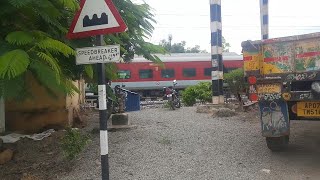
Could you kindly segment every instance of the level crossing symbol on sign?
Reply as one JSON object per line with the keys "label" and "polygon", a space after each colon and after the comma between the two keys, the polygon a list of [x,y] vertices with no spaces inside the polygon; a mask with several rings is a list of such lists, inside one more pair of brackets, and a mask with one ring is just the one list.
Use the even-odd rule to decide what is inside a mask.
{"label": "level crossing symbol on sign", "polygon": [[74,18],[66,38],[72,39],[77,38],[82,38],[90,36],[100,35],[114,33],[122,32],[127,30],[127,27],[111,0],[82,0],[80,6],[80,10],[76,14]]}

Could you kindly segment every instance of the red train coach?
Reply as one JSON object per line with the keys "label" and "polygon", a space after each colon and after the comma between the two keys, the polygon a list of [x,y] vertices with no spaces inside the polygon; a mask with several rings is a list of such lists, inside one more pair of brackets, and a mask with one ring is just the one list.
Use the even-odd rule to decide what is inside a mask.
{"label": "red train coach", "polygon": [[[143,96],[159,96],[163,87],[172,86],[172,81],[177,80],[177,89],[183,89],[188,86],[197,84],[204,81],[211,81],[211,54],[207,53],[175,53],[177,54],[163,55],[158,55],[164,64],[164,68],[161,67],[152,62],[147,60],[142,57],[135,57],[131,63],[117,63],[118,73],[118,79],[112,82],[112,87],[119,85],[126,89],[138,92]],[[226,70],[230,70],[243,67],[243,57],[235,53],[223,53],[223,63]]]}

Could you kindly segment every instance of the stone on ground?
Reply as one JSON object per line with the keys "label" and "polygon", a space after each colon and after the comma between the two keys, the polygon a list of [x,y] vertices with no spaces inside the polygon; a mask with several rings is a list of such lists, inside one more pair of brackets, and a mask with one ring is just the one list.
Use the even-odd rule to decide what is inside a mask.
{"label": "stone on ground", "polygon": [[216,108],[208,105],[201,105],[197,106],[196,112],[199,113],[214,113],[218,110]]}
{"label": "stone on ground", "polygon": [[232,110],[228,108],[219,108],[216,113],[213,114],[213,116],[222,117],[231,117],[236,115],[238,114],[234,111],[236,110]]}
{"label": "stone on ground", "polygon": [[111,118],[112,120],[112,125],[128,125],[130,124],[128,116],[128,114],[124,113],[121,113],[117,114],[113,114]]}
{"label": "stone on ground", "polygon": [[21,180],[39,180],[41,179],[37,177],[26,173],[24,173],[21,178]]}
{"label": "stone on ground", "polygon": [[7,149],[1,152],[0,153],[0,165],[2,165],[10,161],[13,157],[13,150],[9,149]]}

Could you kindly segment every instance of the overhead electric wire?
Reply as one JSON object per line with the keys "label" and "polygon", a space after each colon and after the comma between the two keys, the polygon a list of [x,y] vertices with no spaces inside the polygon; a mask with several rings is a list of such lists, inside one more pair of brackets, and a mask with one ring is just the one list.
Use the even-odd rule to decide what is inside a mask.
{"label": "overhead electric wire", "polygon": [[[191,14],[193,13],[187,14],[183,14],[167,13],[161,13],[159,14],[155,14],[155,16],[191,16],[195,17],[200,16],[204,16],[208,17],[211,15],[209,14]],[[278,17],[276,18],[280,17],[281,19],[281,17],[286,18],[320,18],[320,16],[296,16],[280,15],[272,15],[272,16],[270,15],[271,19],[273,17]],[[246,16],[251,16],[249,17],[255,16],[259,17],[259,14],[225,14],[221,16],[233,17]]]}
{"label": "overhead electric wire", "polygon": [[[273,29],[271,30],[320,30],[320,26],[271,26],[269,27]],[[191,29],[208,29],[211,27],[203,27],[199,26],[195,27],[185,26],[155,26],[155,29]],[[231,29],[248,30],[252,30],[259,29],[259,26],[223,26],[223,29]]]}

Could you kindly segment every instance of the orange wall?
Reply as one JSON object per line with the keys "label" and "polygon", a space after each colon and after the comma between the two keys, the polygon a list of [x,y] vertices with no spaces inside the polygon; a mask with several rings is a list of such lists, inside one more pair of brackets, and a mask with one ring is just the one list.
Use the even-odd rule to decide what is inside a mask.
{"label": "orange wall", "polygon": [[24,101],[23,102],[15,101],[6,101],[5,108],[6,106],[6,111],[32,111],[42,109],[58,109],[65,108],[66,105],[65,100],[66,102],[64,94],[59,96],[60,97],[53,97],[47,93],[46,89],[37,82],[32,75],[27,75],[27,80],[25,81],[29,83],[27,85],[30,89],[31,94],[32,92],[32,97],[30,97]]}
{"label": "orange wall", "polygon": [[22,102],[12,101],[5,101],[6,110],[6,125],[8,130],[13,131],[32,133],[40,131],[45,128],[65,127],[73,123],[73,114],[74,110],[79,110],[79,106],[84,100],[83,96],[84,92],[84,81],[75,81],[74,83],[80,90],[80,94],[76,94],[73,96],[66,96],[62,94],[56,97],[53,97],[47,93],[46,89],[42,86],[30,75],[27,78],[28,85],[33,96],[34,97],[29,98]]}

